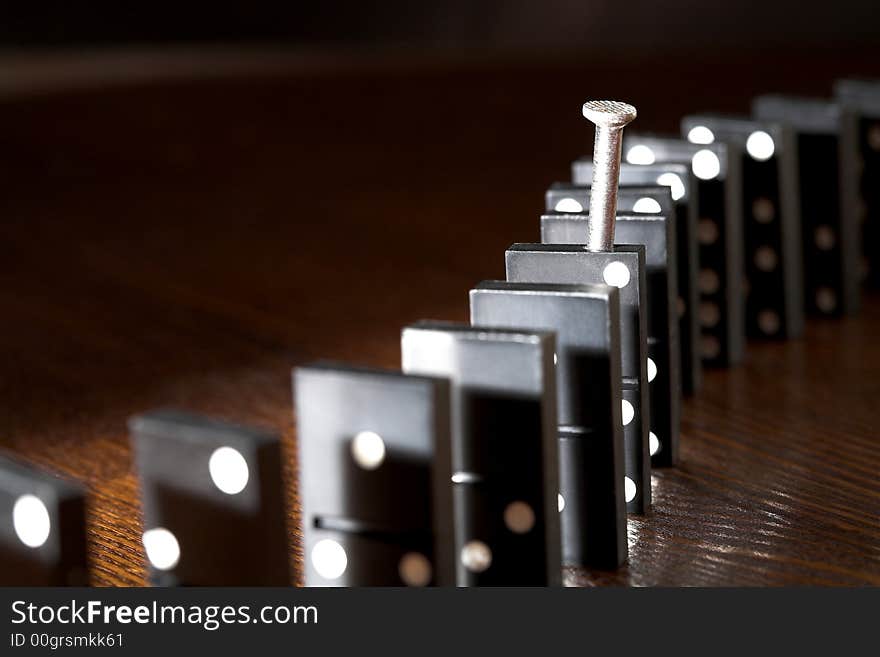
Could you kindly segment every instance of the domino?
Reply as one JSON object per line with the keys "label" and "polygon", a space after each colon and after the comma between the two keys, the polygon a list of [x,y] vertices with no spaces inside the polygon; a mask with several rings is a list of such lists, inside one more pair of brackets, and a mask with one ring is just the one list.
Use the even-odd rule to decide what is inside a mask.
{"label": "domino", "polygon": [[299,462],[306,586],[400,586],[455,585],[455,570],[452,552],[453,506],[452,502],[449,386],[447,380],[329,363],[319,363],[294,370],[295,408]]}
{"label": "domino", "polygon": [[[645,272],[647,291],[646,319],[647,327],[647,379],[649,388],[650,412],[649,451],[653,467],[668,467],[677,464],[679,448],[681,401],[680,356],[678,330],[679,324],[674,310],[677,297],[675,234],[673,222],[664,216],[655,214],[617,215],[615,241],[625,244],[639,244],[645,247]],[[541,217],[541,237],[544,244],[584,244],[591,218],[586,214],[546,214]]]}
{"label": "domino", "polygon": [[136,468],[140,482],[144,524],[143,544],[149,566],[151,583],[160,586],[285,586],[290,584],[281,449],[278,437],[272,434],[174,410],[159,410],[132,418],[129,427]]}
{"label": "domino", "polygon": [[[679,295],[676,304],[679,320],[679,334],[682,358],[681,378],[683,395],[694,395],[702,386],[702,363],[700,355],[700,335],[697,312],[698,306],[698,263],[697,214],[699,199],[697,180],[689,165],[670,162],[656,162],[650,165],[633,165],[623,162],[620,166],[621,192],[618,207],[623,213],[635,213],[647,208],[645,203],[638,209],[635,205],[641,197],[632,198],[626,191],[631,187],[659,186],[668,188],[675,207],[676,223],[677,280]],[[572,165],[573,184],[588,187],[592,177],[593,164],[591,159],[580,159]],[[661,214],[668,216],[658,196],[650,196],[661,204]]]}
{"label": "domino", "polygon": [[736,144],[717,144],[693,145],[681,139],[628,134],[623,143],[626,161],[632,164],[651,164],[656,161],[670,161],[689,165],[697,179],[699,188],[698,211],[699,264],[698,287],[700,295],[699,316],[703,365],[711,367],[729,367],[742,361],[745,347],[742,194],[741,155]]}
{"label": "domino", "polygon": [[0,565],[0,586],[84,586],[88,584],[86,534],[86,502],[84,489],[73,482],[22,464],[0,454]]}
{"label": "domino", "polygon": [[880,80],[864,80],[849,79],[836,81],[834,88],[836,101],[845,109],[841,129],[842,175],[841,179],[843,211],[844,216],[854,216],[861,229],[862,257],[859,275],[871,288],[880,288]]}
{"label": "domino", "polygon": [[650,407],[647,377],[647,343],[645,310],[647,303],[644,245],[617,245],[612,252],[591,252],[578,245],[514,244],[506,252],[506,277],[509,282],[587,285],[609,285],[619,288],[621,333],[622,415],[626,477],[625,496],[627,512],[641,514],[648,513],[651,497],[649,441]]}
{"label": "domino", "polygon": [[470,291],[471,323],[475,325],[528,328],[552,331],[556,334],[556,345],[560,492],[559,497],[563,563],[596,568],[616,568],[627,559],[626,517],[624,503],[624,477],[620,356],[620,322],[618,289],[608,286],[549,285],[485,281]]}
{"label": "domino", "polygon": [[[618,189],[617,213],[622,214],[661,214],[668,216],[676,213],[676,203],[672,200],[671,187],[655,184],[653,185],[620,185]],[[588,213],[590,198],[590,186],[586,184],[562,182],[556,182],[545,192],[545,210],[549,212],[570,213]]]}
{"label": "domino", "polygon": [[402,369],[408,374],[448,378],[450,382],[451,412],[451,477],[454,506],[454,551],[457,585],[462,586],[536,586],[559,585],[561,581],[560,524],[558,506],[559,491],[556,394],[554,364],[555,340],[552,333],[480,327],[451,323],[422,321],[404,328],[401,335]]}
{"label": "domino", "polygon": [[794,130],[797,143],[801,217],[802,257],[804,264],[804,310],[807,315],[838,316],[856,312],[859,304],[860,264],[859,230],[856,216],[843,200],[842,191],[847,176],[852,174],[840,152],[842,125],[850,123],[850,119],[838,104],[826,100],[777,96],[760,96],[752,102],[752,116],[759,120],[785,123]]}
{"label": "domino", "polygon": [[[797,144],[793,130],[785,124],[755,121],[750,119],[709,115],[695,115],[683,118],[681,126],[683,135],[694,144],[709,144],[716,141],[736,144],[741,155],[744,220],[743,224],[746,286],[746,302],[745,319],[747,337],[754,339],[786,339],[800,337],[804,327],[803,292],[803,269],[801,243]],[[701,239],[710,241],[716,233],[708,228],[699,234]]]}

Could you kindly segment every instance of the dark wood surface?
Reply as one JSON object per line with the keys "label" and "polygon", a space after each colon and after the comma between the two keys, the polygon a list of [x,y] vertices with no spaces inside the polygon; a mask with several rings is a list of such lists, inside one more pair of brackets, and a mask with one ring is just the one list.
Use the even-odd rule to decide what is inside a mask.
{"label": "dark wood surface", "polygon": [[[879,74],[876,53],[855,52],[824,56],[803,67],[800,54],[606,59],[592,63],[516,62],[394,64],[305,72],[239,75],[210,80],[128,85],[7,98],[0,105],[0,308],[0,446],[86,482],[92,497],[89,535],[93,585],[136,585],[144,583],[138,504],[125,427],[128,415],[167,404],[279,429],[287,445],[291,508],[296,509],[296,463],[289,375],[292,366],[320,356],[397,367],[399,328],[418,318],[467,319],[467,290],[479,280],[503,277],[503,251],[511,242],[536,240],[543,189],[567,176],[570,160],[588,150],[592,136],[578,109],[586,97],[617,96],[638,104],[642,130],[674,130],[681,114],[697,110],[745,111],[752,94],[776,89],[824,94],[835,75],[850,72]],[[880,382],[880,297],[868,297],[861,316],[840,321],[810,321],[804,339],[783,344],[750,345],[744,366],[708,374],[701,395],[684,403],[682,465],[653,475],[655,506],[651,516],[631,520],[629,566],[613,573],[566,572],[569,584],[690,585],[880,585]],[[295,511],[291,516],[292,561],[297,562]]]}

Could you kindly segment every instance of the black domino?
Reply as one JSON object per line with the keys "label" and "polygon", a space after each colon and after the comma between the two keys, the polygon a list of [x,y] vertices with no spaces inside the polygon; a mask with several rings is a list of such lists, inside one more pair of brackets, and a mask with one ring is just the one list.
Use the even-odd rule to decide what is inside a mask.
{"label": "black domino", "polygon": [[452,551],[452,502],[449,387],[447,380],[327,363],[320,363],[295,369],[294,384],[305,566],[305,584],[311,586],[408,586],[453,585],[456,579]]}
{"label": "black domino", "polygon": [[452,476],[454,507],[454,553],[458,586],[535,586],[558,585],[561,580],[560,522],[558,508],[559,483],[553,334],[439,322],[420,322],[403,329],[401,340],[403,369],[406,373],[450,378],[452,421]]}
{"label": "black domino", "polygon": [[137,472],[140,480],[144,526],[143,542],[153,584],[163,586],[284,586],[290,583],[286,517],[280,441],[275,434],[174,410],[160,410],[132,418],[129,425]]}
{"label": "black domino", "polygon": [[804,310],[808,315],[837,316],[857,311],[859,304],[861,257],[858,219],[852,208],[846,205],[842,191],[844,178],[853,175],[846,158],[841,156],[841,126],[850,123],[840,105],[827,100],[781,96],[762,96],[753,100],[752,112],[755,119],[785,123],[795,131],[797,141],[802,245],[804,268]]}
{"label": "black domino", "polygon": [[555,285],[485,281],[470,291],[471,322],[475,325],[502,326],[543,329],[555,332],[559,435],[560,506],[562,534],[562,556],[564,564],[613,569],[625,561],[627,554],[626,519],[624,501],[623,429],[621,419],[620,322],[618,289],[605,285]]}
{"label": "black domino", "polygon": [[745,338],[743,274],[743,239],[741,157],[735,144],[694,145],[682,139],[629,133],[624,136],[623,150],[627,163],[635,164],[669,161],[688,165],[697,179],[698,193],[698,216],[699,262],[698,285],[700,300],[698,311],[703,363],[710,367],[727,367],[741,362],[744,356]]}
{"label": "black domino", "polygon": [[[666,467],[674,465],[678,462],[681,400],[680,356],[678,331],[679,325],[675,310],[677,293],[675,235],[673,222],[667,217],[657,214],[618,214],[616,220],[615,241],[620,244],[638,244],[645,245],[647,297],[647,373],[650,395],[650,420],[649,449],[653,467]],[[583,244],[586,238],[590,217],[586,214],[566,214],[557,213],[543,215],[541,219],[541,235],[543,244]]]}
{"label": "black domino", "polygon": [[[743,223],[746,287],[746,303],[745,318],[747,336],[754,339],[787,339],[800,337],[804,326],[803,297],[803,266],[802,262],[797,144],[794,133],[787,124],[712,115],[693,115],[682,119],[682,134],[695,144],[717,142],[737,144],[742,161]],[[712,238],[711,232],[700,238]]]}
{"label": "black domino", "polygon": [[86,500],[84,490],[80,485],[44,471],[30,467],[5,456],[0,456],[0,586],[85,586],[88,580],[86,542]]}
{"label": "black domino", "polygon": [[845,109],[841,130],[841,166],[844,172],[841,181],[843,211],[845,215],[854,216],[861,227],[862,257],[858,275],[872,288],[880,288],[880,80],[845,79],[835,83],[835,99]]}
{"label": "black domino", "polygon": [[507,280],[520,283],[589,284],[612,285],[620,289],[621,323],[621,349],[623,412],[626,476],[625,493],[628,511],[634,513],[646,513],[650,507],[651,497],[649,441],[650,414],[649,387],[647,380],[647,293],[644,246],[636,245],[616,246],[613,252],[590,252],[577,245],[515,244],[505,252]]}

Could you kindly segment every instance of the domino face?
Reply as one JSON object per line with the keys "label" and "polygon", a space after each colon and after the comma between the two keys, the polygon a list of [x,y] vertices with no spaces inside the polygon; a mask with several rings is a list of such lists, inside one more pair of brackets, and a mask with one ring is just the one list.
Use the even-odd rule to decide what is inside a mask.
{"label": "domino face", "polygon": [[880,80],[838,80],[834,86],[836,100],[846,111],[841,137],[842,166],[845,172],[841,180],[843,194],[844,214],[854,216],[861,227],[862,261],[859,274],[867,285],[875,289],[880,287]]}
{"label": "domino face", "polygon": [[647,375],[647,334],[645,312],[647,301],[644,246],[616,246],[614,252],[589,252],[578,245],[514,244],[506,251],[506,271],[508,281],[520,283],[546,283],[583,285],[610,284],[619,288],[621,320],[621,360],[625,461],[626,475],[624,492],[628,513],[647,513],[651,501],[649,438],[650,417]]}
{"label": "domino face", "polygon": [[756,119],[786,123],[795,131],[798,154],[798,174],[800,185],[802,256],[804,264],[804,310],[807,315],[838,316],[856,311],[858,307],[860,278],[858,219],[843,198],[842,190],[852,173],[847,170],[846,158],[841,157],[842,130],[845,125],[851,126],[851,115],[842,111],[840,105],[824,100],[778,96],[760,96],[753,101],[752,112]]}
{"label": "domino face", "polygon": [[164,586],[198,586],[202,585],[251,586],[290,585],[280,442],[276,435],[174,410],[159,410],[130,419],[129,426],[136,467],[140,481],[144,522],[143,542],[153,584]]}
{"label": "domino face", "polygon": [[[647,365],[650,405],[650,420],[649,449],[652,467],[667,467],[677,464],[679,451],[681,390],[678,321],[674,310],[677,297],[675,240],[673,225],[666,217],[659,215],[619,215],[616,220],[615,241],[624,244],[641,244],[646,248],[647,322]],[[542,242],[549,244],[583,244],[588,230],[589,214],[548,214],[541,217]]]}
{"label": "domino face", "polygon": [[[736,144],[742,157],[742,164],[746,292],[746,334],[753,339],[786,339],[801,336],[804,324],[803,299],[803,270],[801,245],[797,144],[793,131],[785,124],[709,115],[685,117],[682,122],[682,134],[695,143],[710,143],[714,141]],[[716,233],[709,230],[700,234],[701,239],[711,240]]]}
{"label": "domino face", "polygon": [[0,455],[0,586],[84,586],[88,584],[86,534],[86,506],[84,490],[77,484]]}
{"label": "domino face", "polygon": [[[660,214],[666,216],[675,215],[676,205],[671,196],[671,187],[655,184],[653,185],[620,185],[618,189],[617,202],[617,213],[622,214]],[[584,214],[589,213],[590,185],[584,184],[556,182],[545,192],[545,210],[549,212]]]}
{"label": "domino face", "polygon": [[305,561],[305,583],[309,586],[400,586],[455,585],[454,566],[451,550],[453,517],[450,460],[449,386],[446,380],[326,363],[295,369],[294,380]]}
{"label": "domino face", "polygon": [[[702,381],[701,345],[697,311],[698,307],[698,287],[697,214],[699,199],[697,180],[688,165],[670,162],[658,162],[651,165],[633,165],[622,162],[620,170],[621,192],[619,196],[618,210],[626,214],[634,214],[641,195],[632,197],[625,190],[630,187],[662,186],[668,189],[675,206],[678,298],[675,306],[679,320],[679,337],[682,357],[681,378],[683,395],[692,395],[700,389]],[[582,159],[573,164],[573,179],[577,185],[588,185],[592,178],[592,160]],[[664,208],[661,202],[661,214],[669,217]],[[660,196],[650,196],[656,200],[660,203]]]}
{"label": "domino face", "polygon": [[624,136],[623,149],[627,162],[633,164],[672,161],[689,165],[698,180],[699,191],[698,210],[699,263],[698,286],[700,296],[699,317],[703,365],[711,367],[726,367],[739,363],[744,355],[745,333],[744,314],[741,156],[734,144],[693,145],[681,139],[630,134]]}
{"label": "domino face", "polygon": [[556,425],[557,416],[554,367],[555,339],[551,333],[479,327],[443,322],[419,322],[403,329],[401,340],[403,370],[410,374],[448,378],[450,382],[451,412],[451,476],[454,507],[454,553],[458,586],[544,586],[561,584],[561,556],[558,499],[559,488]]}
{"label": "domino face", "polygon": [[563,563],[598,568],[616,568],[627,558],[626,519],[624,501],[624,471],[620,353],[619,290],[605,285],[558,285],[485,281],[470,291],[471,323],[477,325],[548,330],[556,333],[556,366],[558,401],[560,490],[559,495]]}

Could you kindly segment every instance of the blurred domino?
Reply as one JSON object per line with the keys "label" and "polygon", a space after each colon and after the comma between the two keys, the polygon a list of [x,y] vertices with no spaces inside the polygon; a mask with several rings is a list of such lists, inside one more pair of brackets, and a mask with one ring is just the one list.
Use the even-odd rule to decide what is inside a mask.
{"label": "blurred domino", "polygon": [[804,265],[804,310],[809,315],[838,316],[856,311],[859,305],[860,269],[861,260],[858,219],[841,194],[847,177],[852,175],[846,157],[841,156],[841,126],[850,123],[839,105],[827,100],[778,96],[761,96],[753,100],[752,112],[755,119],[785,123],[794,130],[797,139],[801,221],[802,253]]}
{"label": "blurred domino", "polygon": [[86,547],[86,504],[84,490],[77,484],[25,465],[4,456],[0,456],[0,550],[0,586],[85,586],[88,581]]}
{"label": "blurred domino", "polygon": [[841,134],[842,166],[844,174],[841,180],[844,215],[854,215],[861,226],[861,237],[864,258],[859,272],[870,287],[880,288],[880,80],[864,80],[848,79],[837,81],[834,88],[836,100],[846,111]]}
{"label": "blurred domino", "polygon": [[290,584],[285,502],[279,437],[272,434],[174,410],[160,410],[132,418],[129,424],[136,468],[140,481],[144,521],[143,543],[153,584],[161,586],[285,586]]}
{"label": "blurred domino", "polygon": [[650,164],[668,161],[689,165],[697,179],[698,197],[699,274],[698,283],[700,298],[698,313],[701,336],[701,350],[704,366],[723,367],[737,364],[743,359],[745,342],[743,271],[743,242],[741,156],[737,145],[716,143],[697,145],[675,138],[630,134],[624,138],[623,150],[626,161],[631,164]]}
{"label": "blurred domino", "polygon": [[[803,266],[802,262],[797,147],[793,131],[785,124],[711,115],[686,116],[682,122],[682,134],[695,145],[717,142],[737,144],[742,158],[742,174],[746,291],[746,331],[749,338],[784,339],[800,337],[804,324],[803,299]],[[708,227],[700,233],[700,239],[712,241],[715,231]]]}

